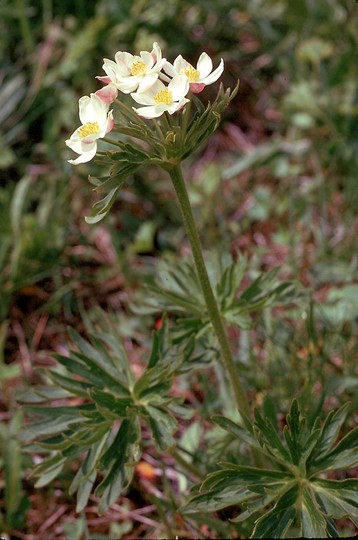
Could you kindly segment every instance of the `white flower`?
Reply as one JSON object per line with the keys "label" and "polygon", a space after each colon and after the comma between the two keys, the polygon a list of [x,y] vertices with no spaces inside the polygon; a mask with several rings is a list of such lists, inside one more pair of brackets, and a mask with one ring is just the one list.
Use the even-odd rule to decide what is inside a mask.
{"label": "white flower", "polygon": [[139,56],[133,55],[127,52],[118,51],[115,55],[115,61],[104,59],[103,68],[108,77],[96,77],[106,84],[113,82],[120,91],[127,94],[136,91],[141,92],[145,91],[158,79],[159,73],[167,59],[162,58],[162,52],[157,42],[153,43],[153,49],[150,53],[146,51],[141,51]]}
{"label": "white flower", "polygon": [[200,56],[197,63],[197,67],[195,68],[180,55],[175,60],[173,64],[170,64],[167,60],[164,66],[164,70],[170,77],[174,77],[178,75],[184,75],[188,78],[190,89],[193,93],[199,93],[208,85],[216,81],[222,74],[225,65],[222,58],[219,65],[213,72],[213,66],[211,58],[204,52]]}
{"label": "white flower", "polygon": [[89,96],[84,96],[79,99],[79,115],[82,125],[71,135],[70,139],[65,141],[66,145],[80,155],[76,160],[68,160],[70,163],[75,165],[88,162],[95,156],[97,149],[97,140],[105,136],[113,127],[114,123],[112,111],[108,111],[108,106],[96,93]]}
{"label": "white flower", "polygon": [[183,107],[189,100],[185,96],[189,90],[189,83],[187,77],[182,75],[180,75],[173,78],[167,87],[159,79],[145,92],[132,93],[131,95],[136,102],[146,106],[138,108],[134,108],[138,114],[138,115],[148,119],[159,117],[165,112],[172,114]]}

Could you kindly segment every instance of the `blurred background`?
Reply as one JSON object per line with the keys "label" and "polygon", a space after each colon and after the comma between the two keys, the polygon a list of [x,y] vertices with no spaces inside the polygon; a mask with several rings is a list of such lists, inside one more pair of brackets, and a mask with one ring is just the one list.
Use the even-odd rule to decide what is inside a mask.
{"label": "blurred background", "polygon": [[[233,255],[247,254],[252,275],[279,265],[282,276],[299,280],[308,291],[311,306],[304,317],[293,311],[282,323],[266,312],[255,333],[241,332],[238,338],[245,352],[265,362],[262,373],[251,373],[251,382],[259,391],[269,388],[273,372],[281,378],[276,392],[292,394],[299,386],[297,371],[306,360],[315,375],[324,373],[327,393],[341,400],[352,397],[358,381],[354,368],[358,306],[357,252],[358,78],[358,4],[352,0],[189,0],[0,0],[0,383],[2,391],[0,406],[0,437],[3,471],[0,481],[1,514],[0,530],[17,532],[12,538],[52,538],[65,533],[80,539],[85,519],[74,514],[72,499],[65,492],[67,479],[49,488],[35,491],[28,473],[32,461],[14,439],[23,421],[16,399],[18,392],[41,379],[38,369],[53,364],[51,353],[67,351],[67,325],[83,331],[86,321],[97,321],[102,309],[113,317],[130,352],[140,347],[143,333],[153,327],[152,319],[141,320],[130,312],[131,297],[146,273],[153,273],[158,260],[165,256],[173,260],[189,252],[169,180],[157,168],[140,170],[125,184],[109,217],[94,227],[84,221],[96,199],[87,174],[101,176],[100,166],[93,162],[75,168],[66,162],[74,157],[64,142],[78,126],[78,98],[101,87],[95,76],[102,75],[103,58],[113,58],[116,51],[150,50],[156,40],[170,62],[180,53],[194,65],[203,50],[212,57],[215,68],[222,57],[226,66],[221,82],[232,89],[240,78],[240,91],[224,115],[221,126],[200,153],[185,162],[190,195],[206,248],[226,245]],[[90,514],[87,524],[91,533],[122,536],[137,528],[140,519],[97,518]],[[215,98],[219,83],[209,86],[202,95],[204,101]],[[285,380],[284,358],[290,365]]]}

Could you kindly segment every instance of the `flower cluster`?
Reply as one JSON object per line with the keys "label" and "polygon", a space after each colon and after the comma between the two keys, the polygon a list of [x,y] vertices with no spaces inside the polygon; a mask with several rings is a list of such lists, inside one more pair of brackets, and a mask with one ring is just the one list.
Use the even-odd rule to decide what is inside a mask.
{"label": "flower cluster", "polygon": [[105,86],[91,95],[80,98],[79,103],[79,116],[82,124],[65,143],[80,156],[69,163],[76,164],[88,162],[94,157],[97,151],[97,140],[104,137],[114,126],[113,111],[109,110],[111,105],[116,99],[119,92],[130,94],[134,101],[141,106],[133,108],[140,117],[151,119],[159,117],[165,112],[172,114],[181,109],[190,101],[187,96],[189,92],[199,93],[208,85],[216,81],[222,73],[224,67],[222,58],[218,67],[214,71],[212,61],[205,52],[200,55],[196,68],[179,55],[172,64],[163,57],[159,45],[155,41],[151,52],[141,51],[139,55],[133,55],[127,52],[118,51],[115,55],[115,60],[104,59],[103,69],[106,75],[97,77]]}

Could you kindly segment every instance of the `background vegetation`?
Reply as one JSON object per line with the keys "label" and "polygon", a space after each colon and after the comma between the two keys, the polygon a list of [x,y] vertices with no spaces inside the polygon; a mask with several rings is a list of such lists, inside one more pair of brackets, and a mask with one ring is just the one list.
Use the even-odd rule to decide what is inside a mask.
{"label": "background vegetation", "polygon": [[[83,333],[103,323],[122,338],[132,364],[140,372],[143,353],[148,350],[152,330],[159,327],[162,320],[144,308],[142,285],[168,263],[174,265],[189,252],[169,181],[154,168],[137,172],[123,188],[111,215],[94,227],[83,221],[95,199],[86,175],[101,172],[98,165],[71,167],[66,160],[73,157],[63,143],[78,125],[78,97],[96,90],[104,56],[111,58],[117,50],[148,50],[157,40],[169,59],[179,54],[194,62],[204,49],[217,64],[221,57],[225,60],[224,85],[233,88],[240,77],[240,89],[217,132],[200,154],[185,162],[189,188],[205,248],[227,245],[235,260],[242,255],[248,257],[244,286],[261,271],[279,267],[280,276],[298,281],[302,288],[302,302],[289,309],[267,308],[253,320],[249,318],[245,329],[231,328],[231,339],[239,344],[241,365],[254,403],[261,406],[269,393],[278,410],[286,412],[293,395],[306,395],[307,401],[328,411],[350,401],[350,412],[357,411],[357,351],[358,282],[357,267],[358,65],[354,60],[358,43],[358,5],[352,0],[251,0],[133,0],[41,0],[1,0],[0,5],[0,188],[0,383],[2,388],[0,435],[2,474],[0,479],[1,511],[0,529],[17,539],[54,538],[67,534],[70,538],[166,536],[167,521],[176,520],[177,530],[183,527],[177,512],[187,481],[170,460],[163,464],[149,446],[129,491],[101,517],[95,513],[95,497],[81,514],[75,513],[75,500],[67,491],[78,466],[76,462],[49,486],[36,488],[29,474],[37,458],[24,450],[16,437],[25,422],[17,400],[33,385],[46,382],[41,369],[55,364],[52,353],[67,355],[69,347],[68,325]],[[194,463],[199,465],[203,449],[215,455],[215,430],[199,421],[218,411],[213,371],[196,369],[177,390],[201,413],[182,424],[177,438]],[[227,514],[182,530],[187,537],[226,535]],[[353,535],[352,525],[342,520],[341,534]],[[245,526],[239,523],[231,534],[246,536]],[[217,89],[207,88],[204,99],[214,98]],[[342,431],[352,428],[353,414]],[[203,407],[203,394],[212,397]]]}

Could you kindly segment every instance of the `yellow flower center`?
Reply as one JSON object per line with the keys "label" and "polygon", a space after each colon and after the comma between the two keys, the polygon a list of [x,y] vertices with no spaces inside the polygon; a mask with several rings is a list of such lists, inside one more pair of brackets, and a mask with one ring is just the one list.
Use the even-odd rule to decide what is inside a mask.
{"label": "yellow flower center", "polygon": [[137,76],[145,74],[147,70],[147,66],[146,65],[143,61],[137,61],[133,63],[130,70],[132,76]]}
{"label": "yellow flower center", "polygon": [[191,66],[182,70],[182,73],[188,77],[189,83],[193,83],[197,81],[198,80],[200,76],[200,72],[196,69]]}
{"label": "yellow flower center", "polygon": [[165,88],[161,90],[154,96],[154,100],[156,104],[171,104],[173,101],[173,97],[172,92],[167,88]]}
{"label": "yellow flower center", "polygon": [[100,130],[98,122],[87,122],[79,128],[78,128],[77,132],[81,139],[93,134],[99,134]]}

